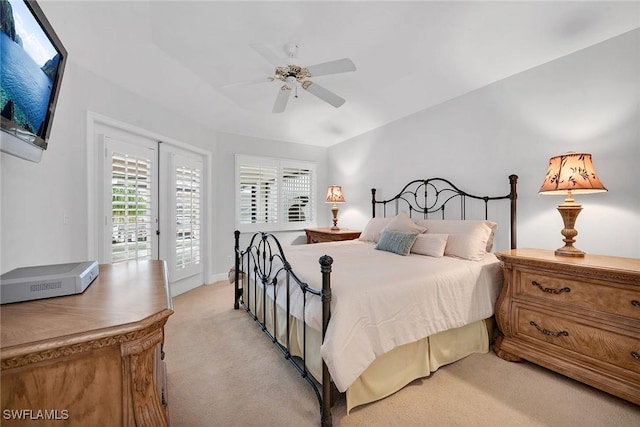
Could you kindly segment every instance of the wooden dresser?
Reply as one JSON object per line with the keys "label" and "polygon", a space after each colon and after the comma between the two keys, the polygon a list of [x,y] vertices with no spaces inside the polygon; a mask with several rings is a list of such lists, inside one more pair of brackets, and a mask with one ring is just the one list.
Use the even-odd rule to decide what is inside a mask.
{"label": "wooden dresser", "polygon": [[165,322],[173,312],[164,261],[142,261],[99,266],[99,275],[83,294],[9,304],[1,306],[1,405],[3,426],[47,425],[84,426],[168,426],[167,399],[163,346]]}
{"label": "wooden dresser", "polygon": [[505,281],[496,308],[496,319],[501,332],[493,348],[501,358],[512,361],[527,360],[558,372],[634,403],[640,405],[640,259],[610,257],[587,254],[584,258],[558,257],[552,251],[529,249],[519,249],[497,253],[498,258],[502,261]]}
{"label": "wooden dresser", "polygon": [[307,244],[316,243],[338,241],[357,239],[360,235],[361,231],[345,229],[333,230],[329,227],[324,228],[307,228],[305,231],[307,238]]}

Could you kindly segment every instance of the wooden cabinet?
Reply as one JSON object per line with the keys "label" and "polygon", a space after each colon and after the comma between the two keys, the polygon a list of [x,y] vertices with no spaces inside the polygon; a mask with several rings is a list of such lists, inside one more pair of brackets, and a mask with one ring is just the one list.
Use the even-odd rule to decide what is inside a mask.
{"label": "wooden cabinet", "polygon": [[338,241],[357,239],[360,235],[361,231],[345,229],[333,230],[329,227],[325,228],[312,228],[304,229],[307,237],[307,244],[316,243]]}
{"label": "wooden cabinet", "polygon": [[529,249],[517,249],[496,254],[503,264],[504,285],[496,306],[496,318],[501,334],[493,346],[498,356],[511,361],[528,360],[640,405],[640,259],[611,257],[586,254],[585,258],[557,257],[552,251]]}
{"label": "wooden cabinet", "polygon": [[140,261],[99,266],[100,274],[83,294],[3,305],[1,309],[1,405],[3,426],[36,425],[97,426],[168,426],[167,399],[163,346],[165,324],[173,310],[163,261]]}

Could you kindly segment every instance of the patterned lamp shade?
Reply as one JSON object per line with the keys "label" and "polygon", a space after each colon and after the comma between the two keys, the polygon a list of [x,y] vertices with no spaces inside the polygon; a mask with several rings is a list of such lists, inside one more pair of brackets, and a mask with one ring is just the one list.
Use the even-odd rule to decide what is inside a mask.
{"label": "patterned lamp shade", "polygon": [[342,191],[341,186],[336,185],[333,185],[329,186],[326,198],[326,202],[329,203],[344,203],[345,201]]}
{"label": "patterned lamp shade", "polygon": [[540,194],[568,194],[569,191],[576,194],[581,193],[588,193],[603,192],[607,190],[597,176],[592,161],[591,154],[581,153],[568,153],[563,155],[552,157],[549,162],[548,170],[543,183],[539,191]]}

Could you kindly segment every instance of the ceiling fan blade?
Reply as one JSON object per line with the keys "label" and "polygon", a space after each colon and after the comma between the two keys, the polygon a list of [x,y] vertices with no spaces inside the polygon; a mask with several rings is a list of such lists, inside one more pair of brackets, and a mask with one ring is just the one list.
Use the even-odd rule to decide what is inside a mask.
{"label": "ceiling fan blade", "polygon": [[342,59],[336,60],[318,64],[306,67],[310,75],[314,77],[324,75],[353,71],[357,70],[355,64],[348,58],[344,58]]}
{"label": "ceiling fan blade", "polygon": [[303,82],[302,87],[309,92],[326,102],[337,108],[344,104],[345,100],[334,93],[319,85],[308,80]]}
{"label": "ceiling fan blade", "polygon": [[264,58],[271,64],[277,67],[283,66],[287,66],[285,59],[281,57],[277,54],[272,49],[265,45],[260,43],[254,43],[248,45]]}
{"label": "ceiling fan blade", "polygon": [[278,92],[277,96],[272,112],[275,113],[281,113],[285,110],[291,91],[291,90],[287,85],[283,85]]}
{"label": "ceiling fan blade", "polygon": [[271,77],[263,77],[265,78],[254,79],[234,82],[223,85],[218,88],[221,89],[225,89],[238,87],[245,86],[249,86],[264,83],[268,83],[273,81],[274,79]]}

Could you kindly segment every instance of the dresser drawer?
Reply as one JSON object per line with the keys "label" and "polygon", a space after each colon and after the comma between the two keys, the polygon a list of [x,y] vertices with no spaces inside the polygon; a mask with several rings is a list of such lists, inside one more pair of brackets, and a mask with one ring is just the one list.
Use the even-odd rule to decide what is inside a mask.
{"label": "dresser drawer", "polygon": [[600,280],[591,280],[552,274],[547,274],[535,271],[522,269],[518,271],[518,277],[516,281],[515,294],[519,296],[525,296],[533,298],[565,303],[640,320],[640,293],[637,289],[619,287]]}
{"label": "dresser drawer", "polygon": [[547,312],[542,313],[528,307],[516,306],[516,313],[517,318],[515,336],[523,335],[553,346],[583,354],[640,374],[640,336],[633,337],[600,328],[581,322],[577,319],[570,319],[552,315]]}
{"label": "dresser drawer", "polygon": [[308,243],[319,243],[328,242],[335,241],[329,237],[326,236],[321,234],[310,234],[308,238]]}

